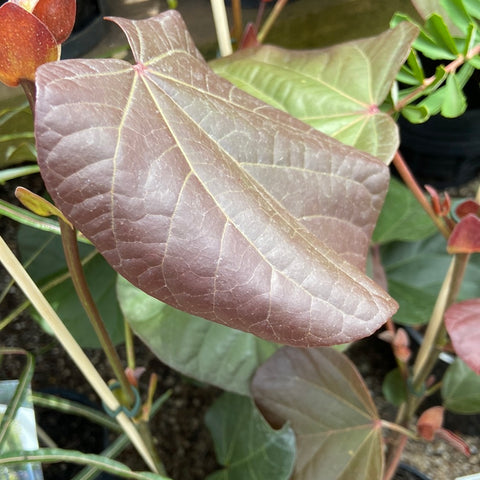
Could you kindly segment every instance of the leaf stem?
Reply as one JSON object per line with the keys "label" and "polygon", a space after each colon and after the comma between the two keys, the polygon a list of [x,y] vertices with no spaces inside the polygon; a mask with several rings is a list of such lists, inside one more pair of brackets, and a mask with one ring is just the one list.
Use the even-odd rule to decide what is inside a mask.
{"label": "leaf stem", "polygon": [[243,24],[242,15],[242,11],[241,0],[232,0],[232,6],[233,22],[232,35],[235,40],[239,45],[242,35]]}
{"label": "leaf stem", "polygon": [[258,43],[262,43],[272,27],[278,17],[286,4],[287,4],[288,0],[277,0],[270,15],[268,16],[257,37]]}
{"label": "leaf stem", "polygon": [[[424,79],[422,83],[418,88],[402,99],[398,103],[393,106],[393,111],[398,112],[402,109],[408,105],[420,95],[432,84],[433,84],[436,78],[435,75],[431,76],[431,77]],[[445,67],[445,71],[449,74],[453,73],[462,65],[467,61],[474,57],[480,53],[480,45],[476,45],[465,55],[460,55],[446,66]]]}
{"label": "leaf stem", "polygon": [[220,54],[223,57],[232,54],[232,47],[226,11],[224,0],[211,0],[211,4],[212,10],[216,31],[219,46]]}
{"label": "leaf stem", "polygon": [[[105,404],[110,410],[115,411],[120,407],[119,402],[105,383],[89,359],[85,354],[31,278],[0,235],[0,261],[33,305],[55,333],[56,337]],[[156,472],[156,467],[148,450],[142,438],[133,424],[122,410],[116,417],[117,420],[151,470]]]}
{"label": "leaf stem", "polygon": [[103,349],[117,379],[121,385],[122,391],[130,406],[134,403],[135,399],[134,393],[126,376],[120,359],[109,334],[99,313],[85,278],[79,254],[76,234],[76,230],[59,218],[62,242],[68,268],[70,272],[73,284],[79,299],[93,327]]}
{"label": "leaf stem", "polygon": [[435,212],[426,198],[423,192],[407,165],[403,157],[397,149],[393,161],[393,163],[399,174],[405,183],[409,188],[417,200],[445,238],[450,237],[451,230]]}
{"label": "leaf stem", "polygon": [[424,384],[437,360],[441,345],[446,332],[444,322],[444,315],[446,310],[455,300],[459,291],[470,255],[468,254],[456,254],[453,257],[448,271],[439,294],[421,346],[416,358],[413,370],[413,378],[412,383],[414,390],[420,389]]}

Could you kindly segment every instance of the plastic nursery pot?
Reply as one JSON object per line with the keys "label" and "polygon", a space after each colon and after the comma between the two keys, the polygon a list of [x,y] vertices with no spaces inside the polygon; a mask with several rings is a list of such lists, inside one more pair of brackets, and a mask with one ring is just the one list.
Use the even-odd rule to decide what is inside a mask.
{"label": "plastic nursery pot", "polygon": [[400,150],[413,173],[422,184],[427,183],[437,188],[445,188],[465,184],[477,176],[480,172],[480,109],[467,110],[461,117],[451,119],[435,115],[423,124],[412,124],[402,118],[399,121],[401,143]]}
{"label": "plastic nursery pot", "polygon": [[[54,409],[45,407],[35,407],[37,423],[52,439],[60,448],[79,450],[85,453],[93,453],[100,454],[109,444],[109,433],[107,429],[80,416],[60,412]],[[70,479],[83,468],[81,466],[70,463],[52,463],[43,466],[44,480]],[[41,393],[53,395],[96,409],[101,410],[100,406],[93,403],[85,396],[74,391],[55,387],[40,389]],[[118,478],[103,472],[96,476],[97,480],[111,480]]]}
{"label": "plastic nursery pot", "polygon": [[106,0],[77,0],[76,5],[76,18],[74,27],[71,35],[62,46],[62,58],[76,58],[82,56],[88,52],[99,43],[105,34],[105,22],[103,18],[106,12]]}
{"label": "plastic nursery pot", "polygon": [[400,464],[394,477],[394,480],[432,480],[428,477],[414,467],[404,463],[400,463]]}

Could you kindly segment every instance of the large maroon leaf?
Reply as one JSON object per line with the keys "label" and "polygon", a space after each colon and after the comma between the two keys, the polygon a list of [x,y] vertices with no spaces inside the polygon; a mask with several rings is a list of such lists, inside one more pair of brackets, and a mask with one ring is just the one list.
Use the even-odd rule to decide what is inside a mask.
{"label": "large maroon leaf", "polygon": [[293,428],[297,441],[297,459],[292,480],[377,480],[381,478],[383,468],[382,437],[378,413],[366,386],[355,367],[346,356],[331,348],[303,349],[284,347],[279,350],[258,369],[252,383],[252,393],[256,403],[271,425],[278,428],[287,423]]}
{"label": "large maroon leaf", "polygon": [[[297,345],[321,345],[348,341],[373,333],[396,309],[396,303],[358,269],[348,263],[299,223],[297,219],[306,209],[300,204],[317,202],[317,215],[333,216],[333,208],[323,213],[321,200],[335,198],[335,207],[346,226],[338,234],[347,238],[356,227],[352,219],[360,217],[362,227],[374,221],[387,186],[388,172],[383,164],[333,140],[248,95],[213,74],[196,49],[179,14],[171,11],[143,22],[114,18],[128,37],[136,62],[134,66],[119,60],[77,60],[54,63],[38,70],[35,130],[40,168],[50,194],[63,212],[93,243],[118,272],[144,291],[181,310],[279,342]],[[322,194],[310,194],[312,188],[322,189]],[[357,248],[357,235],[353,238],[352,252]],[[326,224],[340,225],[326,218]],[[264,187],[272,190],[275,200]]]}

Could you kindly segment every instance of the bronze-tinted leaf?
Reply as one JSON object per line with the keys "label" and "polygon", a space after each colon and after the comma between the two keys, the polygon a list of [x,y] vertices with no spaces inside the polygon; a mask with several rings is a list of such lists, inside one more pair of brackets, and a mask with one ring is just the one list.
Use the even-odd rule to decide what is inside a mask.
{"label": "bronze-tinted leaf", "polygon": [[[143,22],[114,19],[126,33],[134,54],[135,66],[119,60],[78,60],[62,62],[40,69],[37,78],[36,133],[40,168],[51,196],[68,218],[88,237],[118,272],[144,291],[181,310],[252,333],[275,342],[302,345],[341,343],[373,333],[397,308],[395,302],[358,269],[348,263],[299,223],[287,201],[282,205],[252,175],[247,164],[262,167],[269,176],[276,171],[292,172],[281,177],[282,195],[305,203],[313,183],[307,180],[312,171],[325,196],[336,196],[338,210],[351,206],[340,204],[352,189],[364,203],[365,218],[371,218],[370,208],[381,203],[389,175],[383,163],[342,145],[289,116],[262,103],[216,76],[202,59],[177,12],[171,11]],[[343,235],[349,236],[348,224]]]}
{"label": "bronze-tinted leaf", "polygon": [[69,36],[73,28],[75,20],[76,4],[76,0],[39,0],[32,13],[45,24],[53,35],[59,44],[63,43]]}
{"label": "bronze-tinted leaf", "polygon": [[58,47],[54,37],[45,25],[32,14],[15,4],[7,3],[0,7],[0,81],[9,86],[17,86],[21,79],[34,80],[36,70],[39,65],[58,59]]}
{"label": "bronze-tinted leaf", "polygon": [[297,441],[297,460],[292,480],[380,480],[383,470],[382,435],[377,411],[369,392],[360,375],[348,358],[332,348],[304,349],[284,347],[271,356],[257,371],[252,382],[252,393],[257,405],[272,426],[279,428],[286,423],[294,429]]}

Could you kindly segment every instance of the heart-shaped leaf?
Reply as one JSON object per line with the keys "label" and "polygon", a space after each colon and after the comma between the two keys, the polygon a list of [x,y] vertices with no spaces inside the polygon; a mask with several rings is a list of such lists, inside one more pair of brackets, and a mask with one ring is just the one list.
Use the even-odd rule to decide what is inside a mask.
{"label": "heart-shaped leaf", "polygon": [[272,429],[258,411],[250,398],[231,394],[223,394],[206,413],[205,421],[212,435],[218,460],[225,468],[208,476],[206,480],[243,480],[249,476],[246,472],[256,472],[249,477],[258,480],[289,480],[295,460],[295,437],[291,428],[286,425],[279,430]]}
{"label": "heart-shaped leaf", "polygon": [[456,353],[473,371],[480,375],[480,299],[476,298],[457,303],[451,306],[445,313],[445,324]]}
{"label": "heart-shaped leaf", "polygon": [[418,31],[414,25],[403,22],[394,29],[372,38],[358,40],[320,50],[291,51],[271,46],[263,46],[256,49],[243,50],[211,63],[215,71],[241,88],[270,104],[285,111],[309,124],[349,145],[370,153],[387,162],[391,160],[398,146],[398,130],[390,116],[380,111],[379,106],[383,103],[400,68],[406,59]]}
{"label": "heart-shaped leaf", "polygon": [[[335,238],[358,230],[353,204],[361,210],[362,239],[368,239],[362,228],[373,220],[384,195],[388,173],[384,164],[332,140],[295,119],[256,100],[215,75],[200,56],[178,12],[171,11],[144,21],[114,20],[127,34],[136,62],[133,66],[121,60],[75,60],[55,63],[37,72],[37,96],[35,126],[39,164],[49,193],[66,216],[85,234],[118,272],[142,290],[180,310],[281,343],[305,346],[344,343],[374,332],[396,309],[395,302],[359,270],[354,268],[310,232],[293,216],[305,211],[304,203],[315,202],[317,216],[330,216],[318,202],[318,192],[308,193],[313,186],[323,191],[322,197],[336,198],[334,211],[343,210],[349,220]],[[274,181],[282,206],[257,180],[267,177],[268,188]],[[340,222],[327,218],[324,224],[336,229]]]}
{"label": "heart-shaped leaf", "polygon": [[471,253],[480,252],[480,217],[473,213],[469,213],[461,219],[459,223],[456,224],[449,238],[447,248],[449,253]]}
{"label": "heart-shaped leaf", "polygon": [[229,391],[249,396],[251,378],[258,367],[279,348],[276,344],[271,343],[247,333],[214,323],[178,310],[148,295],[135,287],[120,276],[117,282],[117,294],[122,312],[134,331],[161,361],[183,374],[202,382],[208,383]]}
{"label": "heart-shaped leaf", "polygon": [[259,368],[252,383],[252,393],[258,406],[272,426],[279,427],[288,422],[295,432],[297,440],[297,458],[293,480],[348,480],[377,480],[381,478],[383,469],[382,438],[380,424],[375,406],[360,375],[347,357],[331,348],[303,349],[284,347],[278,351]]}

